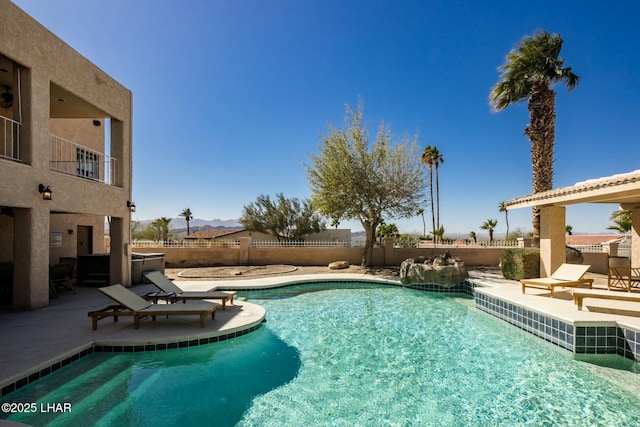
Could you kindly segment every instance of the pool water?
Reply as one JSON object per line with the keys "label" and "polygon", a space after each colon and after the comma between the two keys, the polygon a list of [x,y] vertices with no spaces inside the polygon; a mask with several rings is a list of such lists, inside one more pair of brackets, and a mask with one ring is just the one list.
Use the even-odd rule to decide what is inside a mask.
{"label": "pool water", "polygon": [[475,308],[472,297],[460,294],[439,294],[403,288],[336,284],[332,285],[306,285],[244,295],[250,301],[266,307],[268,323],[257,331],[234,340],[192,348],[145,353],[108,355],[97,353],[5,397],[2,402],[71,402],[73,412],[61,414],[37,413],[33,416],[13,416],[8,419],[35,425],[145,425],[336,426],[361,426],[574,425],[640,426],[640,379],[638,365],[617,356],[576,360],[573,354],[534,337]]}

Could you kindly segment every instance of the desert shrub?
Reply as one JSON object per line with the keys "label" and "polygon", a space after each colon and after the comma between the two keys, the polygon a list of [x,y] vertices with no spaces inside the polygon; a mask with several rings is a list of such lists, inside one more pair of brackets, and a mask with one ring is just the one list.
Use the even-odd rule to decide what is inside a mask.
{"label": "desert shrub", "polygon": [[500,261],[503,275],[506,279],[517,280],[540,277],[540,253],[538,248],[509,248],[501,251],[500,256]]}

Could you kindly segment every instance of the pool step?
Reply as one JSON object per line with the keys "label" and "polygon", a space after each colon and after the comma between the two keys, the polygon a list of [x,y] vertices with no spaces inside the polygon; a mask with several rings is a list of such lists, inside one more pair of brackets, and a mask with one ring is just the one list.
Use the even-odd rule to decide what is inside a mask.
{"label": "pool step", "polygon": [[82,419],[77,419],[77,417],[82,417],[82,414],[91,414],[95,416],[100,416],[110,410],[111,406],[110,402],[114,393],[120,394],[126,396],[129,382],[130,382],[132,375],[133,368],[127,368],[119,373],[108,381],[94,389],[90,394],[83,398],[79,397],[73,401],[71,413],[61,414],[46,425],[51,426],[87,425],[93,424],[92,420]]}
{"label": "pool step", "polygon": [[[71,403],[73,412],[79,402],[95,394],[97,390],[107,387],[113,388],[116,383],[129,378],[129,374],[130,368],[124,370],[120,362],[120,358],[116,356],[105,361],[96,366],[89,369],[81,375],[68,379],[65,372],[61,371],[50,378],[61,384],[51,392],[37,399],[38,410],[34,413],[23,413],[17,414],[10,420],[30,424],[32,419],[36,419],[39,425],[59,417],[61,413],[41,411],[39,406],[43,405],[45,408],[50,404],[58,404]],[[77,372],[77,370],[70,370],[69,373]]]}
{"label": "pool step", "polygon": [[123,425],[127,424],[132,425],[134,421],[131,419],[127,420],[127,412],[131,412],[134,417],[140,417],[145,415],[139,413],[135,413],[135,408],[137,404],[145,405],[145,395],[157,382],[161,377],[161,373],[156,371],[142,382],[135,390],[131,391],[127,394],[126,399],[121,402],[116,406],[98,422],[97,421],[96,426],[104,426]]}

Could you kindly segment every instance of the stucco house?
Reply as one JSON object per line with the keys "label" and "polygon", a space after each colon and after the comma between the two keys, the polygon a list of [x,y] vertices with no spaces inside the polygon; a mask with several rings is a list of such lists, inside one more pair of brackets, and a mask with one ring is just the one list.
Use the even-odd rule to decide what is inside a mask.
{"label": "stucco house", "polygon": [[12,279],[12,299],[9,303],[13,309],[35,309],[49,304],[49,268],[62,257],[73,257],[104,252],[105,221],[109,218],[111,239],[109,276],[111,283],[130,284],[130,223],[132,176],[132,93],[8,0],[0,1],[0,263],[10,268],[9,275]]}

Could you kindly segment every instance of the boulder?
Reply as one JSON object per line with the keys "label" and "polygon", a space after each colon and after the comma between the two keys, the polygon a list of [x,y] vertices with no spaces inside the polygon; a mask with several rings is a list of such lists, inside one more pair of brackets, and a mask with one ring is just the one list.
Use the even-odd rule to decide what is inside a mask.
{"label": "boulder", "polygon": [[461,283],[468,277],[468,272],[462,261],[452,257],[447,253],[434,258],[433,260],[427,259],[422,262],[418,259],[411,258],[402,262],[400,272],[401,283],[406,285],[415,284],[436,284],[445,287],[452,287]]}
{"label": "boulder", "polygon": [[349,267],[349,262],[347,261],[334,261],[336,262],[332,262],[328,265],[329,269],[344,269]]}

